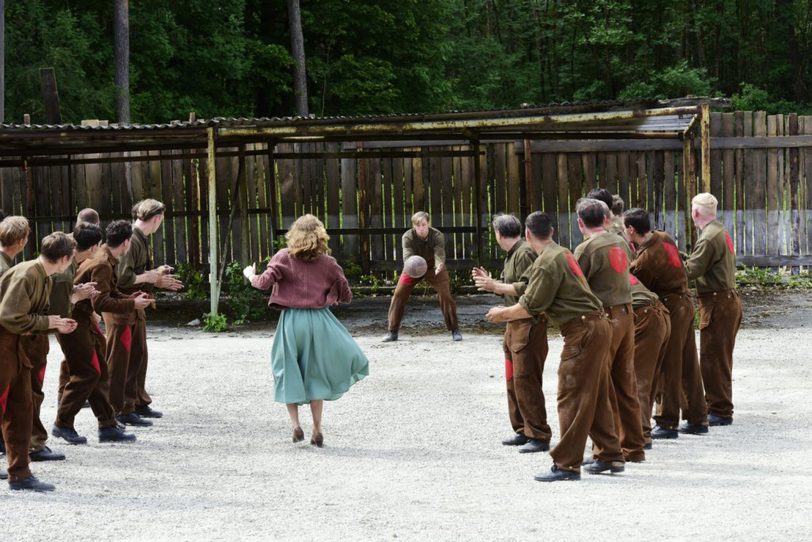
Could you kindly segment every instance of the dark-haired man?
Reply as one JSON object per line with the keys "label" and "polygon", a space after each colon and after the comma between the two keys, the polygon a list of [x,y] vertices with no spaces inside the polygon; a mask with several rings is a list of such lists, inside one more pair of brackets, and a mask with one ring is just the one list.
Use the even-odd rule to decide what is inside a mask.
{"label": "dark-haired man", "polygon": [[[130,247],[122,256],[117,269],[118,287],[123,293],[130,294],[145,292],[150,293],[157,289],[180,290],[183,286],[182,282],[171,274],[172,267],[165,265],[153,270],[148,242],[148,236],[156,232],[162,224],[166,208],[164,204],[154,199],[146,199],[134,204],[132,211],[134,221]],[[145,388],[146,375],[148,364],[148,353],[146,335],[146,315],[144,309],[136,309],[136,321],[130,326],[129,339],[125,333],[124,347],[128,352],[130,366],[127,372],[127,379],[135,379],[135,385],[126,387],[137,391],[135,397],[129,398],[134,404],[134,416],[126,416],[135,424],[135,416],[150,418],[160,418],[163,414],[150,407],[152,400]],[[105,320],[109,327],[112,317],[109,313]],[[108,347],[113,336],[108,332]]]}
{"label": "dark-haired man", "polygon": [[598,436],[604,447],[603,453],[607,460],[623,460],[620,443],[615,433],[608,391],[608,379],[605,374],[611,330],[600,301],[591,291],[572,253],[553,241],[553,227],[549,215],[535,211],[526,218],[525,233],[527,241],[539,255],[533,264],[527,288],[516,304],[510,307],[494,307],[487,313],[488,321],[499,322],[528,318],[545,313],[550,320],[559,324],[564,341],[558,373],[557,403],[560,426],[560,440],[550,453],[554,463],[550,471],[535,476],[535,480],[548,482],[579,479],[584,447],[591,426],[607,432]]}
{"label": "dark-haired man", "polygon": [[617,235],[623,236],[623,230],[622,219],[618,214],[614,212],[615,204],[615,198],[619,198],[622,210],[623,200],[613,194],[606,189],[602,188],[598,188],[590,190],[586,197],[590,199],[596,199],[606,204],[609,212],[606,218],[605,226],[606,230]]}
{"label": "dark-haired man", "polygon": [[74,333],[58,337],[66,361],[63,367],[68,373],[60,377],[67,382],[59,403],[56,420],[52,429],[52,434],[72,444],[84,444],[88,441],[74,430],[74,420],[85,401],[89,401],[92,410],[98,421],[100,442],[126,442],[135,440],[135,436],[124,433],[118,426],[113,409],[109,401],[109,391],[110,381],[105,360],[105,340],[96,320],[94,306],[103,303],[102,298],[110,296],[108,274],[95,271],[104,265],[104,259],[96,257],[102,240],[102,231],[98,225],[79,221],[73,232],[73,237],[77,244],[77,251],[74,261],[79,267],[74,281],[77,285],[88,284],[98,286],[99,278],[104,282],[103,289],[96,289],[97,294],[92,303],[87,297],[75,303],[72,312],[73,319],[78,323]]}
{"label": "dark-haired man", "polygon": [[[607,373],[611,384],[610,395],[613,408],[615,429],[622,444],[625,461],[640,462],[645,460],[645,446],[634,366],[634,321],[629,276],[630,251],[624,239],[606,230],[605,224],[610,212],[604,201],[586,198],[577,202],[578,225],[585,238],[575,249],[574,255],[584,273],[591,290],[601,301],[612,328]],[[593,436],[593,455],[595,462],[591,464],[590,470],[620,472],[624,464],[617,461],[610,465],[601,456],[602,443]]]}
{"label": "dark-haired man", "polygon": [[[504,339],[505,369],[509,415],[514,434],[502,441],[503,445],[520,446],[519,453],[530,453],[548,450],[552,432],[547,422],[545,400],[542,388],[542,375],[548,349],[546,317],[542,314],[531,318],[507,321]],[[478,267],[473,268],[474,282],[480,290],[491,292],[504,297],[505,306],[512,306],[525,291],[529,280],[532,265],[537,255],[531,246],[521,238],[522,224],[514,215],[497,215],[492,223],[497,243],[507,252],[501,281],[494,280],[484,268]]]}
{"label": "dark-haired man", "polygon": [[707,433],[708,427],[703,385],[698,363],[693,325],[694,308],[688,288],[688,280],[677,245],[667,233],[660,231],[652,231],[648,212],[637,207],[624,212],[624,224],[628,238],[638,247],[636,256],[630,265],[630,270],[647,288],[656,293],[668,310],[671,329],[660,370],[657,376],[658,404],[654,418],[657,424],[651,432],[652,439],[673,439],[679,436],[680,409],[687,422],[681,431],[696,434]]}
{"label": "dark-haired man", "polygon": [[72,333],[76,327],[76,322],[59,316],[46,314],[51,286],[51,275],[65,271],[70,263],[76,246],[71,238],[62,232],[55,232],[42,239],[39,258],[16,265],[0,278],[0,408],[3,412],[2,428],[8,456],[9,486],[14,490],[52,491],[53,485],[40,482],[32,475],[28,466],[34,410],[32,396],[31,363],[21,343],[28,333],[44,333],[53,328],[62,333]]}

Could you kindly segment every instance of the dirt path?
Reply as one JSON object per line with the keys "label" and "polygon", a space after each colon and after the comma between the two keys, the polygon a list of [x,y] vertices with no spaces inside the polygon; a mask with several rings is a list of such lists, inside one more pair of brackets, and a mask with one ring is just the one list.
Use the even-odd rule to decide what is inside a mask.
{"label": "dirt path", "polygon": [[[371,360],[371,375],[340,400],[325,407],[325,449],[291,443],[285,408],[272,402],[269,357],[272,333],[270,324],[244,332],[215,336],[180,328],[151,328],[150,387],[156,404],[167,415],[152,428],[136,430],[140,441],[130,446],[98,445],[91,413],[85,409],[77,419],[77,431],[88,436],[91,444],[75,448],[55,441],[51,445],[69,456],[65,463],[33,464],[36,475],[59,486],[53,495],[19,494],[0,489],[3,530],[18,539],[215,540],[254,539],[291,540],[446,540],[583,539],[610,538],[794,540],[808,538],[812,505],[812,463],[807,459],[812,445],[812,362],[808,317],[812,303],[808,294],[763,307],[759,323],[748,325],[739,335],[734,373],[735,424],[703,436],[682,436],[676,441],[657,444],[645,464],[631,465],[622,476],[585,476],[580,483],[539,484],[531,476],[551,465],[548,454],[522,455],[498,443],[510,429],[507,420],[502,357],[497,330],[474,334],[485,304],[460,302],[466,340],[455,344],[443,333],[423,335],[422,322],[439,323],[439,311],[426,301],[429,314],[419,315],[418,304],[411,307],[402,340],[392,345],[378,342],[383,328],[354,307],[342,314]],[[556,368],[562,340],[553,336],[543,384],[556,442],[558,425],[555,415]],[[59,351],[53,341],[45,385],[44,420],[49,426],[54,417]],[[793,326],[774,324],[787,319]]]}

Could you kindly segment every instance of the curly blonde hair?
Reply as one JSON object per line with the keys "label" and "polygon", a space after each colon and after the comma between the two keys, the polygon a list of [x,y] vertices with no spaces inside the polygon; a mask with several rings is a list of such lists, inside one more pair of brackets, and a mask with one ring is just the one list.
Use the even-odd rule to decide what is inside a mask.
{"label": "curly blonde hair", "polygon": [[329,240],[329,236],[326,231],[324,224],[316,217],[310,214],[306,214],[297,219],[286,234],[288,252],[291,257],[307,261],[315,260],[320,254],[329,254],[330,251],[327,244]]}

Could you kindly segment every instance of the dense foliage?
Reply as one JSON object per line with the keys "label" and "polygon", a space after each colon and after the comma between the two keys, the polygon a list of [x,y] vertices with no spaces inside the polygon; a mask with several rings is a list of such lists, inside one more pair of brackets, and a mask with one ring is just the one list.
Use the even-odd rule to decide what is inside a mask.
{"label": "dense foliage", "polygon": [[[812,76],[812,0],[301,0],[311,113],[322,115],[409,112],[502,107],[576,100],[693,95],[733,95],[735,107],[777,112],[810,110]],[[288,115],[294,110],[286,0],[154,0],[130,3],[132,121],[151,122],[185,119],[192,110],[200,117]],[[19,121],[27,111],[35,121],[44,119],[38,68],[52,65],[56,70],[64,121],[75,122],[83,118],[114,118],[112,1],[107,0],[30,0],[6,3],[6,119]]]}

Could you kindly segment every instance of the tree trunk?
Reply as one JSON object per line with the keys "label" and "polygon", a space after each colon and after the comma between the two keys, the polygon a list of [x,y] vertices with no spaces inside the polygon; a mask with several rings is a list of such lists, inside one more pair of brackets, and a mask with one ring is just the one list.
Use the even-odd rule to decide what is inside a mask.
{"label": "tree trunk", "polygon": [[131,122],[130,115],[129,65],[129,33],[128,0],[115,0],[114,27],[115,51],[115,95],[117,122],[128,124]]}
{"label": "tree trunk", "polygon": [[289,25],[291,40],[291,51],[294,62],[294,89],[297,115],[302,116],[308,116],[308,100],[305,55],[302,29],[300,4],[299,0],[288,0]]}

